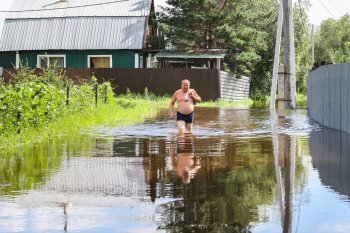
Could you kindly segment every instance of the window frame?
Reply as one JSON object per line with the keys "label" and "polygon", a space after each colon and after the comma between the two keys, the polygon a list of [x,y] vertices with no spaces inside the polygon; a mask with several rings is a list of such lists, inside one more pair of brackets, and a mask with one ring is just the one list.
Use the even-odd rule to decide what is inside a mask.
{"label": "window frame", "polygon": [[[41,67],[41,58],[47,58],[49,62],[50,61],[50,57],[60,57],[64,59],[64,60],[63,64],[64,63],[62,68],[66,68],[66,55],[64,54],[38,54],[37,57],[37,68],[42,68],[44,67]],[[49,65],[50,63],[51,62],[46,63]],[[44,68],[49,68],[50,67],[46,67]]]}
{"label": "window frame", "polygon": [[[114,67],[111,65],[113,64],[112,59],[112,55],[88,55],[87,58],[87,68],[92,68],[90,62],[90,58],[97,57],[108,57],[110,60],[110,65],[109,69],[110,68]],[[95,68],[94,66],[93,68]]]}

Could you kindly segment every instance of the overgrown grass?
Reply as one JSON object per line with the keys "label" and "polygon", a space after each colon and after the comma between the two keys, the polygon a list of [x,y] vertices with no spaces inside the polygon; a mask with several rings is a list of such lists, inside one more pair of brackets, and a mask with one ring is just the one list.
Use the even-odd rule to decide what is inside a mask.
{"label": "overgrown grass", "polygon": [[306,108],[307,106],[307,96],[303,94],[297,94],[296,98],[297,106],[297,107]]}
{"label": "overgrown grass", "polygon": [[253,101],[249,99],[244,99],[246,100],[238,100],[232,101],[224,100],[212,101],[202,102],[198,105],[205,107],[248,107],[252,105],[253,103]]}
{"label": "overgrown grass", "polygon": [[246,98],[248,99],[240,100],[236,100],[230,101],[226,100],[210,101],[206,101],[199,104],[199,106],[204,107],[224,107],[241,108],[258,107],[265,106],[267,105],[265,104],[269,102],[260,102],[254,101],[252,99]]}
{"label": "overgrown grass", "polygon": [[167,105],[167,102],[161,98],[156,101],[147,99],[124,97],[118,97],[114,103],[108,104],[101,104],[96,108],[94,108],[90,111],[79,112],[58,118],[56,121],[50,122],[43,127],[39,128],[28,128],[23,130],[18,134],[7,134],[0,136],[0,150],[14,150],[27,145],[31,145],[40,142],[56,138],[65,135],[78,133],[84,129],[95,126],[122,126],[140,123],[146,119],[155,116],[159,108]]}

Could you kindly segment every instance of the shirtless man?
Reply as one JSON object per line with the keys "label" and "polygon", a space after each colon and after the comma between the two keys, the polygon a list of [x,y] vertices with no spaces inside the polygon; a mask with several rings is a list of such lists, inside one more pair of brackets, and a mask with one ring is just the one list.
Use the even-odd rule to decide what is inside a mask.
{"label": "shirtless man", "polygon": [[201,101],[201,97],[198,95],[194,89],[190,89],[190,81],[186,79],[181,81],[181,89],[177,90],[174,94],[170,102],[169,107],[169,117],[172,118],[174,117],[174,105],[177,100],[177,126],[180,134],[187,133],[191,133],[193,123],[194,115],[194,103],[198,103]]}

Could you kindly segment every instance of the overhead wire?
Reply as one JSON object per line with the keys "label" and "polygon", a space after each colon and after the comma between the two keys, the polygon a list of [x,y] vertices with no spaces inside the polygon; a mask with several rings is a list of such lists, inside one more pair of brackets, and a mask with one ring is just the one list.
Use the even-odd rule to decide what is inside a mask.
{"label": "overhead wire", "polygon": [[29,12],[33,12],[50,11],[56,10],[69,9],[79,8],[88,7],[97,6],[111,4],[121,2],[125,2],[130,0],[114,0],[116,1],[112,1],[101,3],[88,4],[75,6],[61,7],[54,8],[42,9],[37,9],[19,10],[4,10],[0,11],[0,13],[14,13]]}
{"label": "overhead wire", "polygon": [[346,10],[345,11],[344,13],[344,9],[339,5],[338,5],[337,1],[335,1],[329,0],[330,4],[329,5],[335,9],[338,13],[345,14]]}
{"label": "overhead wire", "polygon": [[332,12],[331,12],[323,1],[324,0],[319,0],[319,2],[324,9],[334,18],[335,17]]}

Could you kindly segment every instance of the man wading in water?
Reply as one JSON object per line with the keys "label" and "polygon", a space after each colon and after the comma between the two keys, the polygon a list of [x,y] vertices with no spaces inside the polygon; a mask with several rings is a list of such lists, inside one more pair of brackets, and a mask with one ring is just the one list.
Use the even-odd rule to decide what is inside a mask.
{"label": "man wading in water", "polygon": [[174,105],[177,100],[177,126],[180,134],[187,133],[191,133],[194,116],[194,104],[200,102],[201,98],[194,89],[190,89],[190,81],[186,79],[181,81],[181,89],[177,90],[174,94],[170,102],[169,107],[169,117],[172,118],[174,117]]}

